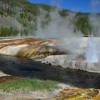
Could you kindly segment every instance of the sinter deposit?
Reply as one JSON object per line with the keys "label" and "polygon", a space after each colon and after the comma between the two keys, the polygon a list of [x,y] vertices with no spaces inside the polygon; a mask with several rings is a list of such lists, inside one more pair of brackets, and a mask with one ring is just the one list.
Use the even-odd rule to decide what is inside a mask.
{"label": "sinter deposit", "polygon": [[54,56],[49,56],[43,59],[42,62],[45,63],[57,66],[61,66],[62,68],[66,68],[77,69],[86,71],[91,72],[100,73],[100,63],[99,62],[97,63],[89,63],[83,60],[84,61],[80,60],[75,60],[71,59],[73,60],[69,60],[70,57],[66,55],[58,55]]}
{"label": "sinter deposit", "polygon": [[0,55],[14,56],[23,57],[31,58],[32,59],[41,61],[43,63],[48,63],[52,65],[59,66],[63,67],[61,68],[66,68],[77,69],[92,72],[100,73],[99,53],[100,45],[100,38],[96,38],[92,37],[88,38],[84,37],[82,38],[74,38],[56,39],[36,39],[32,38],[14,39],[6,39],[2,38],[0,41]]}

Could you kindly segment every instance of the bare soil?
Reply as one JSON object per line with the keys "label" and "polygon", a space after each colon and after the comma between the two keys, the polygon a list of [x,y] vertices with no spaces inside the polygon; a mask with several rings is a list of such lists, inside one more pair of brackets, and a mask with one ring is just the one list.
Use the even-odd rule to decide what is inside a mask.
{"label": "bare soil", "polygon": [[13,76],[4,76],[0,77],[0,83],[1,83],[14,80],[21,79],[21,78]]}

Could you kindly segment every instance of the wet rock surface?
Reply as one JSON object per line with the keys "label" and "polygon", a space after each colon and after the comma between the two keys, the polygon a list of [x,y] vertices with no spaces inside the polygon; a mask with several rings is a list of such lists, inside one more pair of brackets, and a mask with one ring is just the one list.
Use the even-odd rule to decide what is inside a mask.
{"label": "wet rock surface", "polygon": [[54,56],[49,56],[41,60],[43,63],[52,64],[50,65],[57,66],[61,66],[62,68],[66,68],[75,69],[87,71],[89,72],[100,73],[100,62],[94,63],[89,63],[84,60],[82,60],[84,61],[76,60],[74,56],[66,55],[56,55]]}

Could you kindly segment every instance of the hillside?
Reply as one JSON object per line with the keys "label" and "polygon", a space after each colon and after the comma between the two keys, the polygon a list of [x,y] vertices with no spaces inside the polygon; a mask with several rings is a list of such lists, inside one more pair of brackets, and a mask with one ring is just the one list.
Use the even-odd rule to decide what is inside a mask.
{"label": "hillside", "polygon": [[86,36],[91,33],[91,26],[89,22],[88,15],[89,15],[88,13],[74,12],[71,11],[49,6],[50,5],[38,4],[32,4],[26,0],[0,0],[0,36],[15,36],[22,35],[20,36],[31,35],[31,33],[34,37],[36,34],[39,26],[40,27],[44,29],[46,28],[46,27],[50,22],[52,18],[51,18],[52,16],[50,15],[52,11],[53,12],[55,13],[57,10],[57,14],[63,19],[68,16],[69,13],[74,14],[73,19],[74,20],[70,19],[72,20],[68,23],[74,26],[72,29],[74,33],[78,33],[76,32],[79,31]]}

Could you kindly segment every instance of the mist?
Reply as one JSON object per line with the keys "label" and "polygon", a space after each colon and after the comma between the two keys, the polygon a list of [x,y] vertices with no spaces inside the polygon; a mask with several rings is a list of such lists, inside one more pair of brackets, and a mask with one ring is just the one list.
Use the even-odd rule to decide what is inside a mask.
{"label": "mist", "polygon": [[[68,12],[66,17],[62,17],[59,13],[60,10],[62,10],[60,7],[59,3],[55,4],[52,4],[57,6],[55,7],[59,9],[52,9],[50,12],[50,16],[49,23],[45,26],[42,25],[42,22],[46,20],[45,17],[47,14],[47,12],[41,9],[39,10],[41,11],[40,16],[37,17],[37,29],[36,36],[34,37],[39,38],[63,38],[63,41],[60,43],[56,44],[56,47],[62,51],[67,52],[65,53],[71,54],[77,57],[77,56],[82,55],[84,55],[84,57],[88,57],[86,56],[90,54],[88,54],[91,50],[91,47],[88,42],[88,39],[82,38],[83,37],[83,33],[77,30],[75,34],[74,29],[73,21],[75,20],[75,17],[76,13],[72,12]],[[89,16],[89,22],[91,26],[92,31],[91,32],[90,34],[93,34],[95,36],[99,36],[100,34],[100,20],[99,16],[95,13],[91,13]],[[96,5],[97,6],[99,2],[95,1],[97,2],[92,1],[92,3],[91,3],[93,7],[94,10]],[[94,46],[95,48],[93,49],[97,48],[95,46],[96,46],[94,42]],[[90,51],[88,51],[89,49]]]}
{"label": "mist", "polygon": [[[74,26],[73,24],[74,18],[76,14],[77,13],[71,12],[66,12],[67,14],[67,16],[62,17],[59,12],[64,9],[61,9],[60,4],[62,0],[58,1],[60,0],[55,0],[55,3],[53,0],[52,5],[52,6],[56,6],[54,7],[50,10],[49,14],[49,18],[46,18],[46,16],[48,13],[49,12],[47,12],[42,9],[40,9],[40,13],[41,12],[39,16],[37,18],[37,29],[35,37],[38,38],[38,37],[41,38],[61,38],[76,37],[81,37],[82,35],[83,34],[79,31],[78,30],[75,34],[74,30]],[[45,22],[48,21],[46,25],[43,25],[43,22]]]}
{"label": "mist", "polygon": [[92,13],[89,14],[89,22],[91,26],[91,30],[92,28],[91,33],[92,34],[96,37],[100,37],[100,13],[97,13],[98,10],[100,6],[100,0],[92,0],[91,5]]}
{"label": "mist", "polygon": [[100,15],[99,15],[95,13],[89,15],[89,20],[92,30],[91,29],[91,34],[92,34],[96,37],[100,37]]}
{"label": "mist", "polygon": [[[76,31],[75,33],[74,30],[75,26],[73,25],[73,21],[74,23],[76,13],[74,12],[69,11],[67,14],[67,16],[63,17],[59,14],[59,10],[60,11],[64,9],[61,9],[60,5],[62,4],[63,0],[51,0],[51,2],[52,6],[56,6],[55,7],[54,9],[53,7],[49,13],[49,17],[48,19],[46,16],[48,13],[49,12],[47,12],[40,8],[40,12],[41,12],[39,16],[37,18],[37,32],[36,30],[35,36],[36,38],[40,37],[38,38],[66,38],[73,37],[71,38],[76,37],[83,37],[83,33],[77,30]],[[96,12],[98,8],[99,6],[100,8],[100,0],[92,0],[91,4],[90,2],[92,13],[90,13],[88,17],[89,19],[89,23],[91,26],[91,31],[89,35],[92,34],[96,37],[100,36],[100,14],[96,13]],[[44,23],[47,22],[47,24],[45,25],[42,24]]]}
{"label": "mist", "polygon": [[92,0],[91,5],[93,13],[94,11],[95,13],[100,5],[100,0]]}
{"label": "mist", "polygon": [[[84,57],[88,57],[91,50],[92,46],[90,41],[88,41],[88,38],[83,38],[83,33],[77,30],[78,31],[74,32],[74,27],[73,23],[75,19],[76,13],[74,12],[70,12],[72,11],[67,12],[67,16],[62,17],[59,12],[64,9],[61,9],[60,4],[63,1],[58,2],[58,0],[55,0],[56,2],[53,1],[52,4],[52,6],[56,6],[52,8],[48,14],[48,11],[44,10],[40,8],[40,12],[39,17],[38,15],[36,20],[37,26],[37,31],[35,32],[35,36],[33,37],[38,38],[62,38],[63,40],[63,41],[58,43],[57,45],[56,43],[56,47],[60,50],[65,52],[69,54],[76,55],[74,56],[84,55]],[[91,30],[92,29],[90,34],[94,34],[92,35],[96,37],[99,36],[100,36],[100,18],[97,13],[92,13],[88,16],[89,18],[89,22],[91,26]],[[98,5],[99,5],[99,0],[94,0],[91,2],[91,6],[94,12],[96,10]],[[97,50],[96,45],[99,45],[99,41],[98,43],[93,41],[93,47],[94,45],[93,53]],[[90,38],[89,40],[91,40]],[[94,53],[93,55],[95,55]],[[96,53],[97,55],[97,52]]]}

